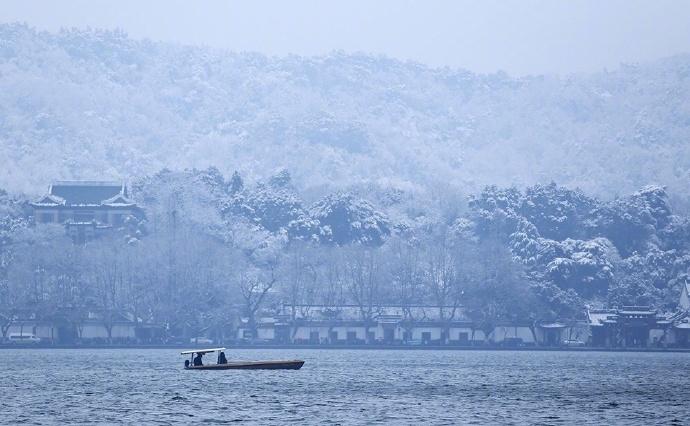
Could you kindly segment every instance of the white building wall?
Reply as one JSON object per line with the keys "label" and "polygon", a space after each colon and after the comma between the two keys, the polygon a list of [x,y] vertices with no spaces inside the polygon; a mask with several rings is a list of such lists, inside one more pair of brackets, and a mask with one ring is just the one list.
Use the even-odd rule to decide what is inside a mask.
{"label": "white building wall", "polygon": [[107,331],[104,326],[92,324],[87,324],[89,325],[84,325],[81,329],[81,339],[104,338],[108,337]]}
{"label": "white building wall", "polygon": [[[82,327],[81,336],[82,339],[91,339],[98,338],[105,339],[109,338],[107,328],[102,324],[87,324]],[[135,327],[130,325],[117,324],[112,326],[111,335],[112,339],[121,338],[136,338]]]}
{"label": "white building wall", "polygon": [[660,329],[650,329],[649,342],[650,345],[654,344],[655,340],[659,342],[663,339],[666,344],[675,343],[674,333],[666,333],[666,337],[664,338],[664,330]]}
{"label": "white building wall", "polygon": [[[56,328],[46,325],[36,325],[36,323],[30,322],[25,322],[18,324],[14,324],[9,327],[7,333],[7,337],[11,333],[33,334],[37,337],[44,339],[58,338],[58,332]],[[51,336],[51,329],[53,334]],[[0,338],[2,337],[0,334]]]}
{"label": "white building wall", "polygon": [[[481,330],[475,330],[474,333],[474,342],[483,342],[486,340],[484,332]],[[472,334],[470,331],[470,340],[472,340]]]}
{"label": "white building wall", "polygon": [[[114,325],[112,329],[112,338],[136,338],[136,331],[134,326],[128,325]],[[107,330],[106,335],[107,337]]]}
{"label": "white building wall", "polygon": [[323,339],[327,339],[329,332],[329,327],[317,327],[301,326],[297,328],[294,336],[294,340],[300,340],[305,341],[311,339],[311,332],[318,332],[319,341]]}
{"label": "white building wall", "polygon": [[310,338],[310,334],[312,330],[317,331],[319,330],[319,328],[315,328],[309,327],[299,326],[295,332],[294,333],[294,340],[307,340]]}
{"label": "white building wall", "polygon": [[365,327],[361,326],[337,326],[333,327],[333,331],[338,333],[337,340],[346,340],[347,338],[348,332],[356,332],[356,339],[361,340],[365,340],[366,334]]}
{"label": "white building wall", "polygon": [[[8,333],[16,333],[33,334],[42,339],[59,339],[58,329],[49,325],[38,325],[31,323],[24,322],[23,324],[17,324],[13,325],[9,328]],[[104,338],[108,338],[107,328],[101,324],[88,324],[83,326],[81,336],[83,339]],[[112,338],[136,338],[135,327],[131,325],[114,325],[112,329]]]}
{"label": "white building wall", "polygon": [[257,329],[257,336],[255,336],[259,339],[271,340],[275,339],[275,329],[271,327],[272,328],[265,328],[261,327]]}
{"label": "white building wall", "polygon": [[57,328],[50,326],[44,325],[40,325],[35,328],[35,332],[34,334],[38,337],[42,339],[49,339],[57,340],[59,337]]}
{"label": "white building wall", "polygon": [[412,340],[422,340],[423,333],[430,332],[430,340],[439,340],[441,337],[441,328],[437,327],[415,327],[412,331]]}
{"label": "white building wall", "polygon": [[[472,329],[468,327],[451,327],[449,331],[449,341],[460,341],[460,335],[464,332],[467,336],[467,341],[472,341]],[[477,339],[476,330],[475,332],[475,340]]]}

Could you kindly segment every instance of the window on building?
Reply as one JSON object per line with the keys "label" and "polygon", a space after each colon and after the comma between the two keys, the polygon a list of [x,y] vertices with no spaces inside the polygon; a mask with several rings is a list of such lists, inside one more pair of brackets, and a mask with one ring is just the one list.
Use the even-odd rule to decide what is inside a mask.
{"label": "window on building", "polygon": [[422,341],[423,343],[427,343],[431,341],[431,332],[423,332],[421,333]]}
{"label": "window on building", "polygon": [[42,223],[50,223],[53,221],[54,215],[51,213],[41,213],[39,217],[39,221]]}

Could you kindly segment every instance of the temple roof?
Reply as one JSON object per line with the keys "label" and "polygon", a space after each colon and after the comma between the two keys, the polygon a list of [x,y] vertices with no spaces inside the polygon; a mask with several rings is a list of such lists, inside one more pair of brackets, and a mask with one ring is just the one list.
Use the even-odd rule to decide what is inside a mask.
{"label": "temple roof", "polygon": [[48,194],[43,197],[33,204],[36,206],[99,206],[103,205],[110,206],[131,206],[135,203],[128,197],[126,185],[122,182],[104,181],[56,181],[49,188]]}

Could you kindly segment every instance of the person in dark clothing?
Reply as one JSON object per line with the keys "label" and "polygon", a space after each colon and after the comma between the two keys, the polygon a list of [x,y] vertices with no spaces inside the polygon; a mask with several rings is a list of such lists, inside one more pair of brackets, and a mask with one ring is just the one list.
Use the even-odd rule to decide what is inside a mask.
{"label": "person in dark clothing", "polygon": [[194,366],[201,366],[203,365],[202,360],[203,353],[197,353],[197,354],[193,361]]}
{"label": "person in dark clothing", "polygon": [[218,359],[218,364],[227,364],[227,360],[224,352],[222,350],[219,354]]}

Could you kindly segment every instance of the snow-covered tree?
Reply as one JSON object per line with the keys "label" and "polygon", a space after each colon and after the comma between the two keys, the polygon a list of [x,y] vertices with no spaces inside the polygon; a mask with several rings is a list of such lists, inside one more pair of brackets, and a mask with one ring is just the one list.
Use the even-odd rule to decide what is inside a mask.
{"label": "snow-covered tree", "polygon": [[309,211],[312,218],[319,221],[321,229],[321,237],[323,241],[340,245],[355,243],[371,246],[381,246],[391,231],[391,226],[387,217],[383,213],[376,210],[371,204],[364,200],[356,197],[349,193],[340,192],[335,194],[329,195],[312,205]]}
{"label": "snow-covered tree", "polygon": [[596,205],[595,201],[578,190],[572,190],[559,186],[552,182],[548,185],[537,185],[527,188],[519,209],[521,215],[538,229],[542,237],[560,241],[569,238],[582,238],[585,234],[585,228],[583,224],[589,213]]}
{"label": "snow-covered tree", "polygon": [[636,251],[644,251],[648,243],[657,239],[656,233],[665,228],[670,222],[672,217],[665,189],[657,186],[647,186],[628,197],[622,198],[596,208],[592,213],[590,221],[591,233],[598,236],[604,236],[612,241],[623,256],[627,256]]}
{"label": "snow-covered tree", "polygon": [[513,187],[504,189],[494,185],[485,187],[481,193],[475,196],[470,196],[469,206],[472,212],[472,218],[476,225],[476,232],[481,237],[506,239],[515,231],[521,219],[519,211],[523,196],[519,190]]}

